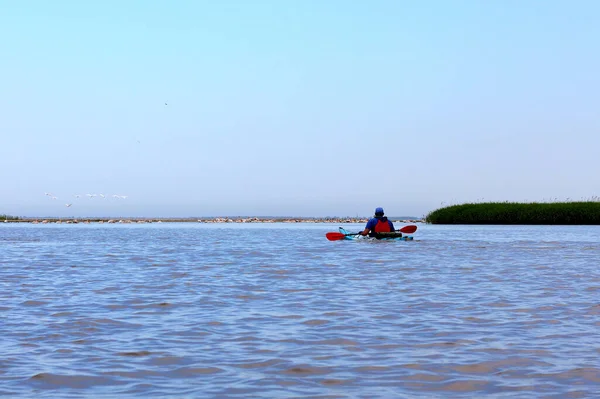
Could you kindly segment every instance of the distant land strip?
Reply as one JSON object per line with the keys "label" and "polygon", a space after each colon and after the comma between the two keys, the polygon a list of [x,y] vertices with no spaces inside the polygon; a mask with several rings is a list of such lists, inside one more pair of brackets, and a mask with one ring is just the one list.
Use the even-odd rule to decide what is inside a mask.
{"label": "distant land strip", "polygon": [[[8,217],[0,220],[9,223],[25,223],[40,224],[55,223],[59,224],[63,223],[67,224],[90,223],[161,223],[234,223],[366,223],[369,218],[335,217],[326,217],[322,218],[310,217],[221,217],[199,218],[157,218],[137,217],[117,218],[77,217],[62,218],[56,217],[44,217],[40,218],[32,217]],[[418,218],[389,218],[395,223],[412,223],[423,222],[423,220]]]}

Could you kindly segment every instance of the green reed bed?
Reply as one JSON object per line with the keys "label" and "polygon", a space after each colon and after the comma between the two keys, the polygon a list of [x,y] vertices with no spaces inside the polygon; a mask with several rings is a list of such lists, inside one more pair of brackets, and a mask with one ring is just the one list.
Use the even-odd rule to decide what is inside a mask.
{"label": "green reed bed", "polygon": [[482,203],[469,203],[444,207],[431,212],[426,217],[426,222],[434,224],[497,224],[550,225],[600,225],[600,201],[586,201],[584,202],[529,203],[494,202]]}

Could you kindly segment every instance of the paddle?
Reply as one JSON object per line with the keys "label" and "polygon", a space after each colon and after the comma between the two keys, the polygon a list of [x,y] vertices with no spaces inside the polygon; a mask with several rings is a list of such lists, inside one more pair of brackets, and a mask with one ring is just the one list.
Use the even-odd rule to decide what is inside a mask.
{"label": "paddle", "polygon": [[[359,233],[355,233],[345,234],[337,232],[329,232],[327,233],[326,234],[326,238],[331,241],[340,240],[344,239],[347,236],[351,236],[361,234]],[[417,230],[417,226],[415,225],[410,225],[400,228],[402,229],[396,230],[402,233],[409,234],[413,233]]]}
{"label": "paddle", "polygon": [[410,234],[414,233],[417,229],[417,226],[415,225],[407,225],[409,226],[405,226],[399,230],[401,233]]}

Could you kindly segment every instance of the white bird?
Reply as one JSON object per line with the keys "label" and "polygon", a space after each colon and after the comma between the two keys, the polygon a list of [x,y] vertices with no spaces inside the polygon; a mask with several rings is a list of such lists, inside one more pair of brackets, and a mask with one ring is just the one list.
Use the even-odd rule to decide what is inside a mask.
{"label": "white bird", "polygon": [[47,192],[45,192],[45,195],[48,196],[52,196],[52,194]]}
{"label": "white bird", "polygon": [[124,196],[123,194],[120,198],[125,199],[129,197],[125,195]]}
{"label": "white bird", "polygon": [[118,195],[112,195],[113,198],[117,198],[117,199],[121,197]]}
{"label": "white bird", "polygon": [[80,198],[80,195],[74,195],[74,197],[79,198]]}
{"label": "white bird", "polygon": [[55,200],[59,198],[55,196],[53,196],[52,195],[51,199]]}
{"label": "white bird", "polygon": [[67,207],[71,207],[73,205],[70,203],[64,205]]}
{"label": "white bird", "polygon": [[99,195],[101,198],[105,198],[105,195],[104,194],[100,194]]}

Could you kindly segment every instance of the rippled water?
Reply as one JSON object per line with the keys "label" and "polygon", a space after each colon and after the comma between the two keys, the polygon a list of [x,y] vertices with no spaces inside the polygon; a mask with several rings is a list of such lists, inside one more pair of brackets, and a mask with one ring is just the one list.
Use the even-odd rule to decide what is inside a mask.
{"label": "rippled water", "polygon": [[[419,226],[413,242],[326,241],[324,232],[337,230],[337,225],[312,224],[214,225],[164,223],[148,225],[54,225],[0,224],[0,397],[228,397],[311,397],[315,398],[468,397],[563,398],[600,397],[600,226]],[[350,231],[358,231],[363,225],[344,225]]]}

